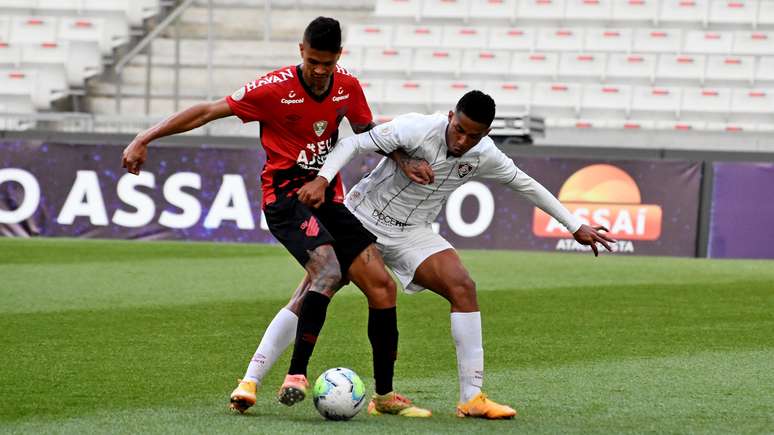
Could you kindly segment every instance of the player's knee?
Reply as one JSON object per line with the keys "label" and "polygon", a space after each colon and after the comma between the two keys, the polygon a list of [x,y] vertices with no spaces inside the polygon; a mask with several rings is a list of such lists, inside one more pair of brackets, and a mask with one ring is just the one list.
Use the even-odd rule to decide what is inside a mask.
{"label": "player's knee", "polygon": [[370,285],[366,295],[370,306],[374,308],[390,308],[396,304],[397,294],[397,288],[395,283],[385,272],[385,276],[378,279]]}
{"label": "player's knee", "polygon": [[449,299],[454,311],[470,312],[478,310],[477,296],[476,291],[476,284],[470,277],[466,277],[451,287],[449,294]]}

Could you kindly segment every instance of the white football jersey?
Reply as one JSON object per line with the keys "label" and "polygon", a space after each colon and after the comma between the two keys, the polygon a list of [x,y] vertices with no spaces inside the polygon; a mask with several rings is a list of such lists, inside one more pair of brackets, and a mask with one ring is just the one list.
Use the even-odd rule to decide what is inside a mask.
{"label": "white football jersey", "polygon": [[491,138],[485,137],[476,145],[460,157],[449,155],[446,143],[446,129],[449,123],[446,115],[424,115],[412,113],[400,116],[367,132],[344,139],[333,150],[319,174],[330,180],[355,154],[366,151],[379,151],[388,154],[400,148],[413,157],[423,159],[430,163],[434,174],[434,183],[423,185],[412,182],[391,158],[383,158],[374,170],[351,189],[346,197],[346,205],[361,216],[371,216],[372,222],[387,229],[406,230],[416,226],[425,226],[435,221],[450,194],[463,184],[476,177],[490,179],[506,185],[519,192],[564,224],[573,233],[580,227],[580,223],[541,185],[515,166],[513,161],[497,148]]}

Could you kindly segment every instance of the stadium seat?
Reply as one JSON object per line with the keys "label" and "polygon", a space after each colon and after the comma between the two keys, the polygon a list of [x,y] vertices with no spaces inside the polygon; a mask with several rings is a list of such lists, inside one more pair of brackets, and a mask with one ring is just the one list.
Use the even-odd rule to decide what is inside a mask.
{"label": "stadium seat", "polygon": [[490,28],[488,46],[491,49],[504,49],[518,51],[532,51],[535,47],[535,32],[533,28],[496,27]]}
{"label": "stadium seat", "polygon": [[443,29],[442,43],[441,47],[448,48],[483,48],[487,46],[487,33],[485,28],[474,27],[444,26]]}
{"label": "stadium seat", "polygon": [[606,67],[606,54],[602,53],[562,53],[559,62],[559,76],[561,80],[568,80],[571,78],[574,80],[582,79],[599,81],[604,79]]}
{"label": "stadium seat", "polygon": [[346,46],[351,47],[376,47],[383,48],[391,46],[393,35],[393,27],[389,25],[370,24],[364,25],[353,24],[347,27],[347,33]]}
{"label": "stadium seat", "polygon": [[422,3],[422,7],[420,13],[420,19],[423,20],[428,19],[432,20],[436,19],[447,20],[467,20],[468,14],[468,0],[424,0]]}
{"label": "stadium seat", "polygon": [[92,13],[97,12],[120,13],[126,15],[130,25],[135,26],[142,26],[145,19],[158,15],[160,11],[160,0],[81,0],[81,8]]}
{"label": "stadium seat", "polygon": [[583,46],[585,51],[600,52],[630,52],[632,45],[632,30],[627,28],[587,28],[584,33],[584,42]]}
{"label": "stadium seat", "polygon": [[417,47],[436,48],[442,46],[443,27],[439,26],[413,25],[398,25],[393,38],[393,45],[396,47]]}
{"label": "stadium seat", "polygon": [[612,5],[615,0],[566,0],[565,18],[571,20],[575,20],[587,22],[594,21],[601,23],[606,22],[611,19],[612,11]]}
{"label": "stadium seat", "polygon": [[753,119],[760,121],[766,121],[771,122],[774,111],[774,89],[734,89],[732,94],[731,111],[731,119],[737,121],[741,121]]}
{"label": "stadium seat", "polygon": [[0,42],[9,42],[10,26],[10,17],[0,16]]}
{"label": "stadium seat", "polygon": [[733,53],[737,55],[759,55],[774,56],[774,32],[770,31],[736,31],[734,35]]}
{"label": "stadium seat", "polygon": [[18,44],[9,44],[5,42],[0,42],[0,68],[17,68],[21,65],[22,45]]}
{"label": "stadium seat", "polygon": [[422,0],[377,0],[374,12],[374,16],[378,18],[397,19],[410,19],[419,21],[421,9]]}
{"label": "stadium seat", "polygon": [[517,0],[470,0],[470,10],[469,14],[470,20],[507,20],[512,23],[516,18],[517,7],[516,6]]}
{"label": "stadium seat", "polygon": [[0,69],[0,95],[15,97],[18,99],[28,100],[36,109],[50,109],[52,102],[67,95],[68,91],[67,85],[63,74],[50,74],[32,69]]}
{"label": "stadium seat", "polygon": [[17,44],[36,43],[52,42],[57,40],[57,22],[55,18],[51,17],[25,16],[12,16],[11,23],[9,42]]}
{"label": "stadium seat", "polygon": [[774,26],[774,2],[768,1],[760,1],[759,5],[758,12],[757,22],[758,26]]}
{"label": "stadium seat", "polygon": [[342,54],[338,63],[350,72],[356,75],[360,75],[363,70],[363,49],[359,47],[353,47],[345,46],[342,51]]}
{"label": "stadium seat", "polygon": [[466,76],[471,76],[499,78],[505,78],[509,72],[511,53],[505,50],[464,50],[463,55],[461,73]]}
{"label": "stadium seat", "polygon": [[634,31],[633,45],[632,50],[636,52],[672,53],[680,53],[682,46],[682,37],[680,29],[667,29],[641,28]]}
{"label": "stadium seat", "polygon": [[716,54],[727,54],[731,53],[733,46],[733,32],[711,31],[687,31],[685,34],[685,39],[683,51],[687,53]]}
{"label": "stadium seat", "polygon": [[373,106],[374,105],[379,106],[383,101],[383,91],[384,81],[379,79],[360,79],[359,81],[365,95],[368,103]]}
{"label": "stadium seat", "polygon": [[613,2],[612,9],[612,13],[613,21],[623,26],[628,25],[656,25],[658,17],[658,0],[620,0]]}
{"label": "stadium seat", "polygon": [[684,132],[701,131],[706,130],[706,125],[707,123],[700,120],[688,120],[680,119],[682,120],[670,121],[657,121],[655,124],[654,129],[659,130],[663,130],[675,132]]}
{"label": "stadium seat", "polygon": [[706,61],[705,56],[663,54],[659,56],[656,71],[656,81],[660,83],[686,82],[690,84],[704,84]]}
{"label": "stadium seat", "polygon": [[431,82],[423,81],[413,81],[389,80],[384,83],[382,103],[385,109],[385,114],[392,114],[410,111],[416,111],[422,113],[426,113],[431,109],[432,95],[432,86]]}
{"label": "stadium seat", "polygon": [[411,75],[419,74],[440,77],[458,77],[460,73],[460,69],[462,60],[462,54],[460,50],[437,49],[427,48],[419,48],[414,50],[414,54],[412,62]]}
{"label": "stadium seat", "polygon": [[364,48],[363,69],[364,73],[376,73],[387,74],[392,73],[406,76],[409,72],[411,67],[412,53],[411,49],[401,48]]}
{"label": "stadium seat", "polygon": [[73,41],[97,41],[102,54],[106,56],[110,56],[115,48],[128,43],[130,38],[128,25],[120,21],[117,22],[111,19],[93,18],[63,17],[59,19],[58,33],[59,39]]}
{"label": "stadium seat", "polygon": [[774,86],[774,57],[758,57],[757,62],[755,77],[755,82],[757,85]]}
{"label": "stadium seat", "polygon": [[644,118],[657,119],[675,119],[678,115],[680,106],[681,94],[680,88],[636,86],[632,88],[632,99],[631,112],[633,117],[640,116]]}
{"label": "stadium seat", "polygon": [[554,79],[557,77],[558,57],[557,53],[532,53],[514,52],[511,59],[510,73],[514,78],[519,79],[523,77],[541,77]]}
{"label": "stadium seat", "polygon": [[489,94],[494,99],[497,106],[497,112],[501,114],[510,112],[515,113],[525,112],[529,110],[531,98],[531,84],[527,82],[514,82],[493,81],[489,82],[485,82],[482,89]]}
{"label": "stadium seat", "polygon": [[581,101],[581,116],[586,117],[628,117],[630,113],[631,95],[631,86],[591,84],[583,86]]}
{"label": "stadium seat", "polygon": [[754,81],[754,75],[755,61],[753,57],[735,56],[709,56],[707,62],[707,70],[706,81],[710,84],[716,84],[719,82],[737,82],[735,83],[722,83],[725,85],[734,84],[741,85],[745,82],[751,85]]}
{"label": "stadium seat", "polygon": [[579,28],[554,28],[540,28],[537,33],[536,49],[540,51],[572,51],[577,52],[583,50],[583,29]]}
{"label": "stadium seat", "polygon": [[606,78],[611,80],[622,79],[634,82],[645,82],[652,83],[654,79],[656,64],[656,56],[652,54],[625,54],[613,53],[608,55],[608,62]]}
{"label": "stadium seat", "polygon": [[751,26],[755,23],[756,19],[758,4],[758,0],[713,0],[710,5],[709,18],[709,25],[716,25],[730,24],[738,26]]}
{"label": "stadium seat", "polygon": [[517,20],[553,20],[557,21],[564,20],[565,16],[564,14],[565,0],[521,0],[518,5],[517,16]]}
{"label": "stadium seat", "polygon": [[659,15],[659,22],[667,26],[677,24],[681,25],[694,24],[700,24],[706,27],[708,18],[708,0],[660,0],[661,7]]}
{"label": "stadium seat", "polygon": [[683,89],[680,115],[681,119],[724,120],[728,117],[731,102],[729,89],[719,88],[696,88],[688,87]]}
{"label": "stadium seat", "polygon": [[96,42],[64,41],[58,43],[28,44],[23,47],[21,60],[23,65],[64,71],[69,86],[83,87],[86,80],[97,75],[102,72],[102,60]]}
{"label": "stadium seat", "polygon": [[577,84],[565,83],[548,83],[542,82],[533,84],[531,102],[530,106],[532,111],[537,114],[545,116],[563,117],[577,117],[580,109],[581,86]]}
{"label": "stadium seat", "polygon": [[432,93],[434,110],[441,111],[445,113],[453,109],[458,101],[465,93],[475,89],[482,90],[482,83],[478,81],[458,81],[436,80],[432,86]]}

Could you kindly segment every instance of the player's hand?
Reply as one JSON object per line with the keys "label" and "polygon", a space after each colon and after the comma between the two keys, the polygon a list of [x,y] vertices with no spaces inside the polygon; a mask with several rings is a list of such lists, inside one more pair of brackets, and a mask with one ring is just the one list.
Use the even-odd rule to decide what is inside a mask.
{"label": "player's hand", "polygon": [[403,173],[413,182],[424,185],[434,183],[434,173],[429,163],[422,159],[417,159],[406,156],[398,159],[399,166]]}
{"label": "player's hand", "polygon": [[596,245],[598,243],[602,244],[608,251],[612,251],[609,243],[616,243],[616,240],[612,238],[608,235],[609,231],[608,229],[602,226],[591,227],[591,226],[584,224],[573,234],[573,236],[577,242],[583,245],[591,246],[593,252],[595,256],[598,256],[598,249]]}
{"label": "player's hand", "polygon": [[137,175],[139,174],[141,167],[147,159],[147,144],[142,141],[138,138],[136,138],[123,150],[122,163],[122,167],[127,169],[128,172]]}
{"label": "player's hand", "polygon": [[317,208],[323,204],[325,200],[325,190],[329,183],[327,179],[321,176],[318,176],[313,180],[305,184],[298,190],[297,195],[301,202],[306,205],[313,208]]}

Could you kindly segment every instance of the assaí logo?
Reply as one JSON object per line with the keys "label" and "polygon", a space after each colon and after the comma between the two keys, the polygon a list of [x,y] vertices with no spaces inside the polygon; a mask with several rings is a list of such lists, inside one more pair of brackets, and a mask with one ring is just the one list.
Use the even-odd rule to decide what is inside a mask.
{"label": "assa\u00ed logo", "polygon": [[[592,225],[601,225],[610,230],[611,235],[619,241],[614,250],[625,252],[634,252],[633,241],[649,241],[656,240],[661,236],[662,210],[659,205],[643,204],[638,185],[630,175],[618,167],[607,164],[595,164],[580,169],[567,179],[560,190],[558,198],[581,222]],[[556,250],[587,250],[591,248],[577,244],[563,225],[541,210],[535,207],[533,223],[533,232],[536,236],[562,239],[556,245]]]}

